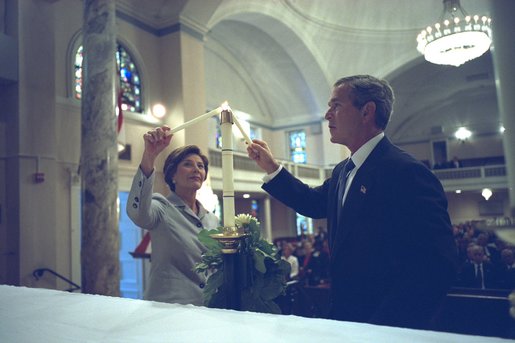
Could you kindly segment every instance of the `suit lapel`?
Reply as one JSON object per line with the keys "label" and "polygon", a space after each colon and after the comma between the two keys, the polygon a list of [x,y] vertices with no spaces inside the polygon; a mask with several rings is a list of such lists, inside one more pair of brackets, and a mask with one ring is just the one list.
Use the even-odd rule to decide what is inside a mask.
{"label": "suit lapel", "polygon": [[339,209],[333,213],[340,213],[342,220],[337,224],[336,217],[333,225],[338,225],[333,231],[334,235],[333,247],[339,247],[352,230],[359,228],[359,222],[362,218],[364,204],[369,196],[373,196],[375,185],[377,179],[376,175],[381,161],[386,151],[391,144],[385,136],[378,144],[366,159],[362,166],[358,169],[356,174],[349,189],[343,208]]}
{"label": "suit lapel", "polygon": [[338,164],[334,169],[331,180],[328,197],[328,217],[327,219],[330,224],[329,237],[329,245],[331,251],[339,229],[337,226],[337,222],[338,216],[341,210],[338,206],[338,183],[339,175],[343,167],[347,161],[347,159]]}

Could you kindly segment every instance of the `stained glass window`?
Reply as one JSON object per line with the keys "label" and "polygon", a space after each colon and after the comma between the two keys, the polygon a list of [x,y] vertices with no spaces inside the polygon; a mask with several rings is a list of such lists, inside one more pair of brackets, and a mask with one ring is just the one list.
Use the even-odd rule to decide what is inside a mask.
{"label": "stained glass window", "polygon": [[252,141],[254,139],[258,139],[261,137],[258,137],[258,128],[253,126],[250,126],[249,133],[249,135]]}
{"label": "stained glass window", "polygon": [[313,234],[313,223],[312,219],[296,213],[296,217],[297,235],[300,236],[303,234]]}
{"label": "stained glass window", "polygon": [[120,84],[120,88],[123,92],[122,99],[122,110],[127,110],[140,113],[142,112],[141,91],[141,86],[139,74],[137,68],[128,52],[118,43],[116,57],[117,66],[119,71]]}
{"label": "stained glass window", "polygon": [[[127,110],[133,112],[142,113],[142,107],[141,78],[140,80],[138,69],[128,51],[121,45],[117,43],[116,60],[119,76],[119,84],[120,88],[123,92],[122,97],[122,110]],[[82,96],[82,74],[83,52],[83,47],[80,45],[75,56],[74,90],[75,98],[80,100]]]}
{"label": "stained glass window", "polygon": [[306,149],[306,135],[305,130],[300,130],[294,131],[289,132],[289,140],[290,154],[291,160],[295,163],[304,164],[307,162]]}
{"label": "stained glass window", "polygon": [[251,203],[251,209],[250,213],[253,217],[258,218],[259,218],[259,205],[257,200],[252,200]]}
{"label": "stained glass window", "polygon": [[74,71],[74,90],[75,98],[80,100],[82,96],[82,72],[83,52],[83,48],[81,45],[76,52],[74,66],[75,66]]}
{"label": "stained glass window", "polygon": [[222,135],[221,131],[220,122],[219,116],[216,116],[212,118],[217,121],[216,122],[216,147],[219,149],[223,148],[222,147]]}

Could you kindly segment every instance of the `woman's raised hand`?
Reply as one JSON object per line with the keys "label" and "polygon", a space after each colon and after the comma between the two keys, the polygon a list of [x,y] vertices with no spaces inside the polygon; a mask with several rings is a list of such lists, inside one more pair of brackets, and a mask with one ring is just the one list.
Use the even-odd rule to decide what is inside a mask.
{"label": "woman's raised hand", "polygon": [[141,162],[140,167],[144,174],[148,177],[152,172],[154,168],[154,163],[157,156],[170,144],[173,134],[167,136],[165,133],[171,129],[167,126],[163,126],[147,131],[143,136],[145,146]]}
{"label": "woman's raised hand", "polygon": [[154,129],[150,130],[143,135],[143,137],[145,144],[145,152],[151,155],[155,158],[160,153],[170,144],[173,134],[168,136],[165,133],[171,129],[167,126],[161,126],[163,127],[158,127]]}

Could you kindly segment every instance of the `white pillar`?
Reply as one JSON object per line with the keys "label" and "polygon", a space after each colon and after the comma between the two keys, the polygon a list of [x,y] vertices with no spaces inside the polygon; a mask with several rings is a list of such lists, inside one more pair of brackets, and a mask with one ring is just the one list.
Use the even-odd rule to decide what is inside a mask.
{"label": "white pillar", "polygon": [[269,196],[266,196],[263,201],[264,213],[264,238],[271,242],[273,241],[272,230],[271,209],[271,201]]}
{"label": "white pillar", "polygon": [[515,12],[515,1],[511,0],[496,0],[492,2],[492,17],[493,39],[493,61],[496,80],[497,94],[501,121],[505,129],[503,136],[503,144],[509,191],[510,207],[511,216],[515,217],[515,95],[515,68],[513,64],[515,60],[515,45],[513,39],[513,35],[515,32],[515,22],[512,17]]}

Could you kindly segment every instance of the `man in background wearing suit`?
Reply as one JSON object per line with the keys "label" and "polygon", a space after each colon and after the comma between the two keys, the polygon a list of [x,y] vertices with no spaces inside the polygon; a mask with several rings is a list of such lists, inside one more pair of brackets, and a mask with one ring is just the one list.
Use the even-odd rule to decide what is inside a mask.
{"label": "man in background wearing suit", "polygon": [[412,328],[430,328],[430,323],[456,275],[457,259],[447,207],[447,201],[441,184],[428,168],[408,154],[392,144],[383,134],[392,113],[394,97],[392,89],[387,82],[367,75],[358,75],[339,79],[334,86],[325,118],[328,122],[332,143],[346,145],[351,152],[351,157],[341,162],[333,169],[332,176],[320,186],[312,188],[294,177],[274,159],[266,142],[255,139],[247,150],[249,155],[266,173],[263,189],[298,213],[314,218],[327,218],[330,249],[331,299],[330,317],[333,319]]}

